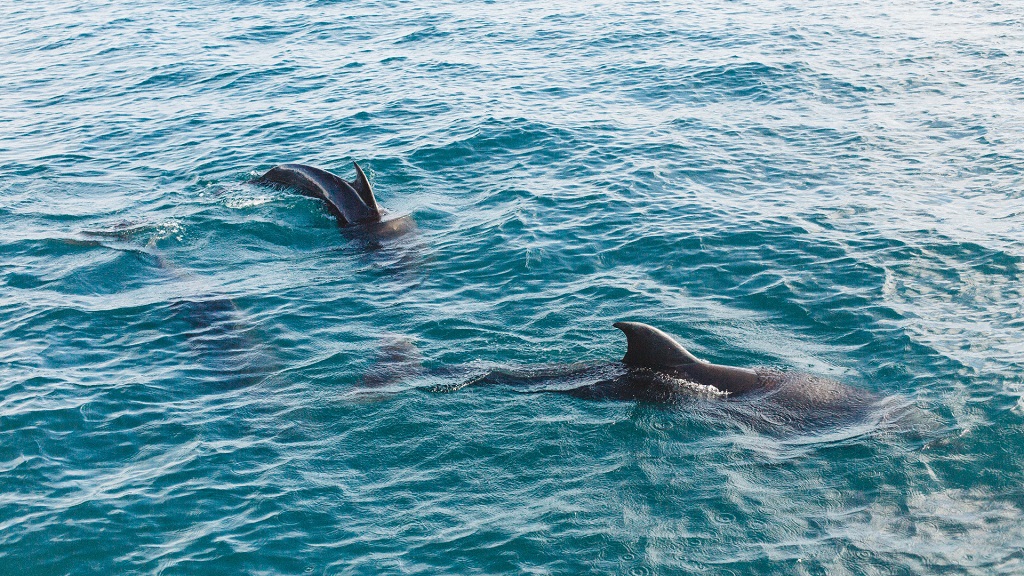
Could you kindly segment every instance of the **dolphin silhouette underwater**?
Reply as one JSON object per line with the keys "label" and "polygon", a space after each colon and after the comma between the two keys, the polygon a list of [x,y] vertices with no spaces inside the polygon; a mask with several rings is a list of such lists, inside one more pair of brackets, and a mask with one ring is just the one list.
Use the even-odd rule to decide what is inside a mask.
{"label": "dolphin silhouette underwater", "polygon": [[668,334],[652,326],[637,322],[617,322],[613,325],[626,335],[627,352],[620,362],[565,366],[523,370],[496,369],[453,387],[436,387],[435,391],[452,391],[468,386],[499,384],[515,386],[528,393],[557,393],[588,400],[631,401],[668,405],[685,403],[703,399],[730,404],[734,411],[774,426],[782,423],[794,429],[855,422],[869,416],[885,399],[871,392],[816,375],[765,368],[753,369],[715,364],[699,359]]}
{"label": "dolphin silhouette underwater", "polygon": [[378,205],[371,186],[364,172],[357,163],[353,162],[357,178],[350,182],[328,171],[308,165],[293,163],[282,164],[272,168],[260,177],[252,181],[253,184],[286,187],[294,189],[305,195],[323,200],[341,227],[376,236],[397,236],[413,230],[416,225],[410,215],[387,218],[388,213]]}

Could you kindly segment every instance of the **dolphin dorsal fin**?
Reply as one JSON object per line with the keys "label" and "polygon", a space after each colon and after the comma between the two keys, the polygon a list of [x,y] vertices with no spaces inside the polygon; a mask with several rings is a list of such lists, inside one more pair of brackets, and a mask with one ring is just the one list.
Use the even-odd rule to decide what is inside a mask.
{"label": "dolphin dorsal fin", "polygon": [[373,193],[369,182],[364,172],[356,162],[353,162],[357,176],[356,180],[350,184],[366,205],[374,212],[379,214],[380,210]]}
{"label": "dolphin dorsal fin", "polygon": [[673,367],[702,362],[689,352],[669,335],[661,330],[645,324],[636,322],[618,322],[613,325],[626,335],[627,341],[627,351],[622,362],[630,365],[653,368]]}

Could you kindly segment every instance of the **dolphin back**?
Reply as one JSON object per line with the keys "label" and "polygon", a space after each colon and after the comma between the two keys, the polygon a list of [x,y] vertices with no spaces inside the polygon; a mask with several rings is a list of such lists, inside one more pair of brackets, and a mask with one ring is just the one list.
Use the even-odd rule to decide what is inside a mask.
{"label": "dolphin back", "polygon": [[284,186],[296,189],[305,195],[321,199],[325,201],[329,209],[342,226],[367,223],[380,220],[381,212],[365,174],[357,164],[353,162],[358,178],[353,182],[349,182],[330,172],[304,164],[283,164],[276,166],[254,181],[255,184]]}
{"label": "dolphin back", "polygon": [[622,360],[623,364],[649,368],[671,368],[680,367],[701,362],[665,332],[646,324],[635,322],[618,322],[613,325],[622,331],[627,339],[627,352]]}

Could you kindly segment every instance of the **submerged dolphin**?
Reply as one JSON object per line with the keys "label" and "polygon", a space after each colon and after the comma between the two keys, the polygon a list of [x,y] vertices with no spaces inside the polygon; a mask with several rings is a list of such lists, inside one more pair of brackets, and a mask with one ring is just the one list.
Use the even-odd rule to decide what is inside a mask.
{"label": "submerged dolphin", "polygon": [[355,181],[349,182],[330,172],[312,166],[291,163],[278,165],[253,181],[254,184],[284,186],[296,189],[303,194],[323,200],[341,227],[359,226],[376,235],[387,235],[400,234],[411,230],[415,225],[408,215],[392,219],[385,219],[386,212],[379,207],[374,196],[371,186],[364,173],[357,163],[353,162],[357,176]]}

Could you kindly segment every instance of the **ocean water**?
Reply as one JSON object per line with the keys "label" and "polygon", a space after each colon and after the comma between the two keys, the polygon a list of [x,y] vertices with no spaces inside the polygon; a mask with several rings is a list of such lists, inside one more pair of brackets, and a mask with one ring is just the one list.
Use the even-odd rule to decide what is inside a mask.
{"label": "ocean water", "polygon": [[[19,2],[0,0],[0,509],[0,575],[66,574],[1018,574],[1024,571],[1024,4],[961,1],[425,2]],[[556,393],[527,394],[486,374],[527,374],[616,361],[626,349],[617,320],[644,321],[671,333],[700,357],[735,366],[766,366],[829,377],[878,395],[880,407],[866,418],[805,426],[769,418],[756,403],[700,395],[671,405],[587,400]],[[319,201],[290,192],[247,183],[278,162],[305,162],[353,178],[352,160],[366,168],[382,206],[417,221],[414,234],[377,240],[341,231]],[[539,385],[556,389],[571,377],[555,375]]]}

